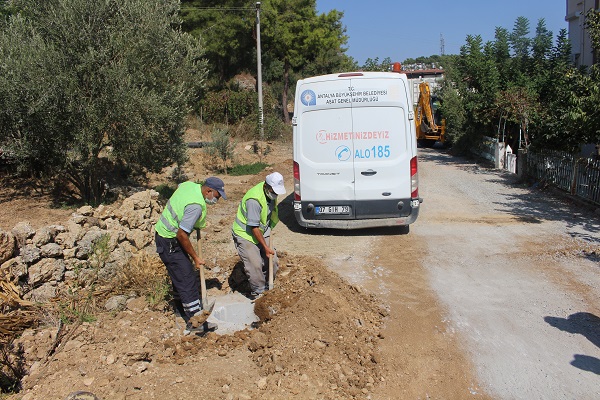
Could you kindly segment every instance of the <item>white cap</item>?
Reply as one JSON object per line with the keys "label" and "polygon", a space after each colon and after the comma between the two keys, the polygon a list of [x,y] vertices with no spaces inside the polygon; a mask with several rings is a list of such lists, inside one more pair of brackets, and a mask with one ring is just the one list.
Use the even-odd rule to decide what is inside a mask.
{"label": "white cap", "polygon": [[271,187],[276,194],[281,195],[285,194],[286,190],[284,186],[283,176],[279,173],[278,172],[274,172],[266,176],[265,182]]}

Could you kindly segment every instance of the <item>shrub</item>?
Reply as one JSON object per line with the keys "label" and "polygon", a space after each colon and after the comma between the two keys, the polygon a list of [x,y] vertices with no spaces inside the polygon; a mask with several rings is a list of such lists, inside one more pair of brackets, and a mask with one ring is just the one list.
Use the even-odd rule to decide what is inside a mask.
{"label": "shrub", "polygon": [[221,165],[220,171],[227,172],[227,162],[233,160],[236,143],[231,138],[230,132],[228,128],[221,129],[217,129],[212,135],[212,141],[204,150],[208,155],[214,157]]}
{"label": "shrub", "polygon": [[259,162],[251,164],[237,165],[233,167],[228,171],[230,175],[236,176],[247,175],[253,175],[258,173],[264,170],[269,164]]}

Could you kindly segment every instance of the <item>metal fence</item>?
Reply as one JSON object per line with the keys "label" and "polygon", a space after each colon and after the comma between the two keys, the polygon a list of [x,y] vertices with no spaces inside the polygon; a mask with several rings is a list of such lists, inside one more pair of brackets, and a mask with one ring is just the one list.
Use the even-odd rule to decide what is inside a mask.
{"label": "metal fence", "polygon": [[534,152],[528,151],[526,155],[527,161],[527,175],[543,182],[551,184],[568,192],[596,204],[600,204],[600,159],[596,158],[580,158],[565,152],[552,151]]}

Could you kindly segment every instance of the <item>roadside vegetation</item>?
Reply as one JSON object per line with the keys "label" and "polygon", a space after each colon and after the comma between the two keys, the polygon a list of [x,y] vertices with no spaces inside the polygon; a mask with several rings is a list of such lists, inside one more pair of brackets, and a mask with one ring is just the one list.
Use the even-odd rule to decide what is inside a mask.
{"label": "roadside vegetation", "polygon": [[[96,205],[106,200],[111,187],[123,182],[142,182],[147,173],[186,162],[187,154],[184,133],[192,119],[209,131],[206,155],[218,161],[217,173],[227,173],[236,166],[232,151],[238,141],[257,141],[261,158],[269,151],[264,141],[291,139],[290,117],[295,82],[302,77],[348,70],[387,71],[393,60],[370,58],[361,66],[345,53],[347,41],[342,11],[317,14],[315,1],[269,0],[261,3],[261,49],[263,85],[262,126],[257,101],[256,6],[237,0],[215,1],[136,0],[89,2],[82,0],[4,0],[0,2],[0,114],[0,148],[3,159],[9,159],[15,174],[35,179],[44,190],[56,188],[72,202]],[[597,67],[576,70],[571,61],[569,40],[564,29],[554,37],[541,18],[532,36],[527,18],[519,17],[511,30],[497,26],[495,40],[484,44],[480,35],[468,35],[459,55],[430,56],[404,60],[403,65],[417,63],[444,67],[446,76],[438,95],[443,99],[442,112],[447,122],[447,136],[458,153],[468,148],[485,136],[501,137],[511,145],[573,151],[581,144],[599,142],[600,116],[595,109],[600,99],[600,73]],[[591,11],[585,18],[596,48],[600,47],[598,13]]]}
{"label": "roadside vegetation", "polygon": [[[518,17],[511,32],[503,27],[496,27],[495,40],[484,43],[480,35],[468,35],[459,55],[442,56],[441,62],[445,70],[445,79],[438,94],[443,99],[442,112],[447,122],[447,135],[458,153],[463,152],[480,142],[483,136],[494,137],[506,142],[514,149],[523,148],[559,150],[569,152],[577,152],[583,143],[600,143],[600,116],[597,105],[600,101],[600,69],[597,64],[589,68],[576,68],[571,59],[571,49],[566,30],[561,30],[555,37],[547,28],[543,19],[539,19],[532,37],[529,19]],[[592,11],[586,15],[586,25],[590,32],[597,53],[600,49],[600,13]]]}

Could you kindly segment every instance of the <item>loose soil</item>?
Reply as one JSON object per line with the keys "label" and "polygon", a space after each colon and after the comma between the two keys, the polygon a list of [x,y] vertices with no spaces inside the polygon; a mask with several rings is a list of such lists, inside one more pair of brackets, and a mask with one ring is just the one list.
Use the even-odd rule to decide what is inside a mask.
{"label": "loose soil", "polygon": [[[271,151],[263,160],[272,166],[257,175],[223,176],[228,199],[210,208],[207,227],[203,232],[202,246],[207,265],[208,298],[214,298],[232,292],[231,274],[240,263],[232,243],[230,229],[238,203],[246,191],[273,170],[284,174],[288,195],[281,201],[281,222],[274,231],[274,241],[282,264],[273,289],[255,302],[255,311],[261,320],[253,328],[226,335],[219,335],[218,330],[202,336],[183,336],[183,321],[174,315],[170,307],[154,308],[141,297],[132,297],[125,310],[115,313],[96,313],[97,321],[59,328],[58,322],[50,316],[42,327],[25,331],[20,340],[31,372],[23,381],[23,389],[9,399],[63,399],[77,391],[91,392],[100,399],[197,398],[244,399],[428,399],[502,398],[473,361],[475,348],[452,316],[455,310],[440,291],[440,274],[431,265],[432,246],[417,229],[407,235],[391,228],[357,231],[303,230],[295,222],[291,205],[292,175],[291,144],[269,143]],[[3,187],[0,228],[10,230],[18,221],[29,221],[35,228],[65,221],[73,210],[52,208],[48,196],[6,191]],[[191,162],[183,168],[189,179],[202,179],[213,174],[201,149],[190,149]],[[250,148],[252,143],[238,143],[235,160],[241,164],[260,161]],[[454,224],[459,215],[437,213],[433,212],[419,218],[438,224]],[[169,181],[166,171],[150,179],[149,188]],[[160,259],[151,257],[144,261],[162,269]],[[59,346],[48,356],[57,343],[57,332],[62,335]],[[196,132],[190,132],[189,141],[199,140]],[[447,248],[452,257],[461,251]],[[489,224],[504,224],[491,217]]]}
{"label": "loose soil", "polygon": [[[427,285],[426,275],[419,262],[420,245],[408,236],[401,237],[406,243],[399,251],[392,244],[400,234],[385,237],[375,250],[370,235],[351,238],[352,234],[326,232],[336,242],[344,242],[349,236],[348,248],[332,245],[319,246],[320,251],[312,253],[320,233],[305,235],[293,223],[289,197],[283,200],[280,227],[273,232],[281,263],[274,289],[256,302],[254,310],[261,320],[257,327],[228,335],[210,333],[200,337],[182,335],[183,321],[172,313],[170,308],[155,311],[141,298],[131,300],[126,309],[116,314],[98,314],[96,322],[64,328],[69,334],[49,359],[43,358],[32,366],[31,374],[24,379],[22,392],[14,397],[28,399],[64,399],[76,390],[91,392],[101,399],[169,398],[186,399],[199,395],[205,398],[243,399],[260,398],[399,398],[418,398],[429,393],[450,393],[469,397],[469,388],[477,385],[470,376],[468,364],[442,322],[442,312]],[[210,210],[208,227],[203,233],[202,247],[207,263],[208,298],[231,292],[230,277],[239,260],[231,243],[230,228],[238,203],[245,191],[273,170],[281,171],[289,191],[293,186],[290,144],[269,143],[271,151],[263,160],[272,166],[256,176],[223,176],[229,200],[220,202]],[[328,267],[329,260],[341,267],[352,268],[353,262],[347,263],[339,256],[355,253],[354,264],[376,253],[380,265],[397,266],[402,259],[402,271],[390,279],[403,288],[401,297],[390,303],[358,282],[351,283]],[[4,197],[0,213],[0,228],[10,229],[19,221],[28,220],[35,228],[67,220],[72,210],[51,208],[49,197],[29,191],[25,196],[14,192]],[[56,343],[57,325],[52,323],[40,329],[26,331],[20,342],[24,344],[25,353],[45,353]],[[191,162],[183,168],[189,179],[201,179],[212,174],[210,166],[204,165],[202,149],[190,149]],[[236,161],[241,164],[260,161],[248,142],[237,145]],[[167,183],[167,172],[151,178],[150,186]],[[190,141],[199,139],[191,132]]]}

